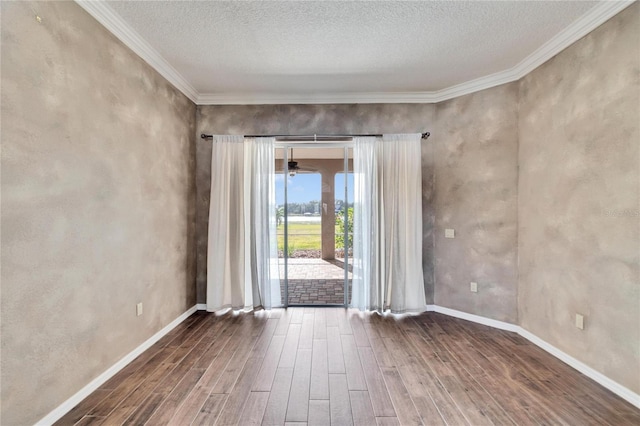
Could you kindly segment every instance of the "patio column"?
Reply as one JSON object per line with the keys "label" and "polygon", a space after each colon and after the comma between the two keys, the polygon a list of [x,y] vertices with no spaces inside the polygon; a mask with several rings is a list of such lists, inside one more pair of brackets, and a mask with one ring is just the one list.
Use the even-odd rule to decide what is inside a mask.
{"label": "patio column", "polygon": [[322,259],[335,259],[335,171],[325,169],[321,171],[322,186],[321,215],[322,248],[321,255]]}

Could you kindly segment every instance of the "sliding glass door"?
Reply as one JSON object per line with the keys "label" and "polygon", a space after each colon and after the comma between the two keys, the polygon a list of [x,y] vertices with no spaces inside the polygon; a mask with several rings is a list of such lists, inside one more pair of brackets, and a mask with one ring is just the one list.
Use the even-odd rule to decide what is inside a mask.
{"label": "sliding glass door", "polygon": [[353,200],[352,149],[349,145],[335,143],[319,144],[289,142],[278,144],[275,155],[277,220],[277,232],[282,301],[284,306],[348,306],[350,300],[351,264],[353,233]]}

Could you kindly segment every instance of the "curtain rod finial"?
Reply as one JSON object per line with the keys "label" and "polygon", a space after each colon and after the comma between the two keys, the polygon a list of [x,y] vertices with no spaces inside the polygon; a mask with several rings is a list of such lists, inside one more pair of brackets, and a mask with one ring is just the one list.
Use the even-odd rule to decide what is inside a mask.
{"label": "curtain rod finial", "polygon": [[428,139],[430,135],[430,132],[424,132],[426,133],[422,133],[422,139]]}

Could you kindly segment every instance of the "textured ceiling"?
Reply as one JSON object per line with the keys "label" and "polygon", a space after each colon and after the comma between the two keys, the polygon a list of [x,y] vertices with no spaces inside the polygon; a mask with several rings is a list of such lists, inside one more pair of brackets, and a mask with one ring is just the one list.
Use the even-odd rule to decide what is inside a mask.
{"label": "textured ceiling", "polygon": [[320,1],[270,2],[162,1],[109,1],[108,5],[132,28],[168,61],[200,94],[227,93],[254,94],[264,93],[287,94],[358,92],[413,92],[436,91],[505,70],[515,66],[595,6],[597,2],[573,1],[510,1],[338,2]]}

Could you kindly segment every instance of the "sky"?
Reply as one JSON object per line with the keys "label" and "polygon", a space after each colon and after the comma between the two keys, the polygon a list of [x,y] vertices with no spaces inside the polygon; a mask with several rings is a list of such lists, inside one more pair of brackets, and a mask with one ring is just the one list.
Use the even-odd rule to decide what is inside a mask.
{"label": "sky", "polygon": [[[288,199],[289,203],[300,203],[312,201],[319,201],[321,198],[321,175],[318,173],[300,173],[292,177],[287,175]],[[284,203],[284,176],[281,174],[276,174],[276,204],[281,205]],[[344,199],[343,191],[344,183],[344,174],[340,173],[336,175],[335,183],[336,199]],[[353,201],[353,174],[348,174],[348,189],[349,201]]]}

